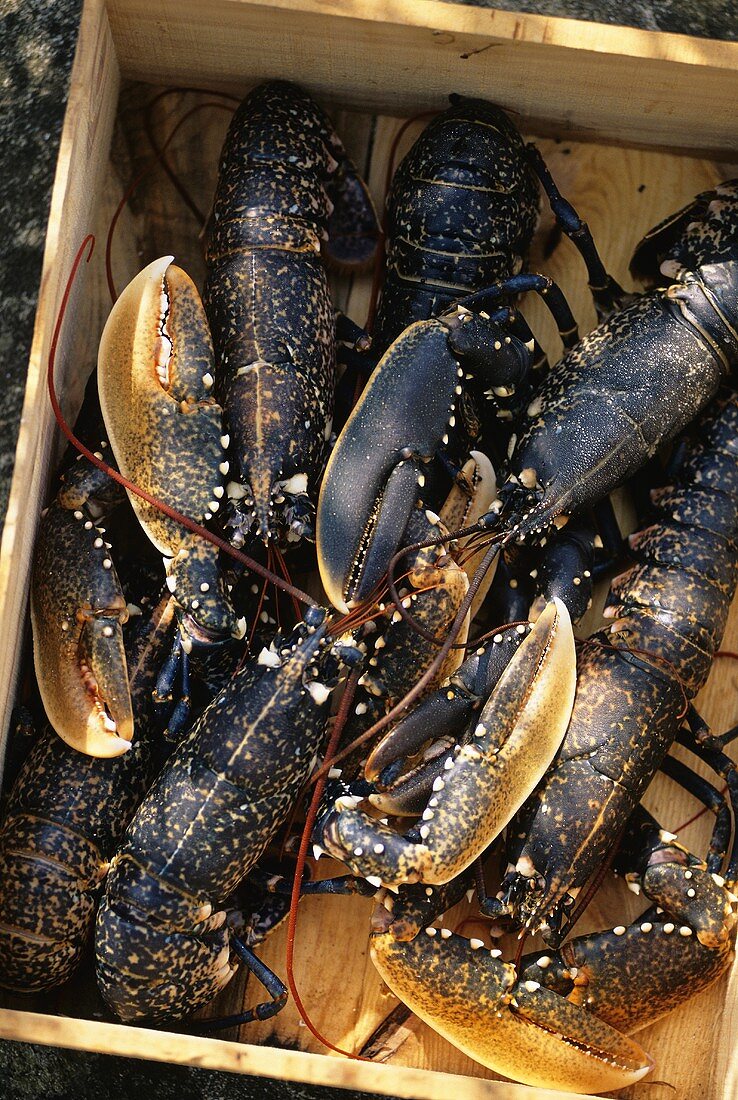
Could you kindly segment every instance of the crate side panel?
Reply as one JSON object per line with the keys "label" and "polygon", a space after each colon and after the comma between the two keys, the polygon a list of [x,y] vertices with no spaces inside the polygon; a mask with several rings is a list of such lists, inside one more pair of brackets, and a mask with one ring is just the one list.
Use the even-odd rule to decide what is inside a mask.
{"label": "crate side panel", "polygon": [[124,74],[137,79],[183,83],[185,79],[239,89],[268,77],[297,79],[315,93],[357,109],[408,113],[442,105],[450,91],[488,96],[538,127],[569,134],[659,147],[726,152],[735,148],[733,113],[738,46],[647,32],[632,34],[622,28],[595,28],[562,20],[482,12],[441,4],[381,4],[369,1],[324,6],[304,0],[294,5],[253,3],[249,0],[162,0],[154,6],[143,0],[108,0],[111,20]]}
{"label": "crate side panel", "polygon": [[429,1073],[421,1070],[377,1065],[199,1037],[91,1021],[76,1021],[53,1016],[0,1009],[0,1038],[165,1062],[312,1084],[354,1089],[412,1100],[446,1100],[450,1096],[463,1094],[466,1100],[576,1100],[575,1094],[545,1089],[532,1090],[509,1082],[474,1081],[443,1072]]}
{"label": "crate side panel", "polygon": [[[39,515],[47,489],[53,450],[59,441],[46,389],[46,370],[54,324],[75,252],[93,225],[95,205],[106,166],[119,88],[119,72],[105,7],[100,0],[89,0],[84,8],[78,46],[71,76],[70,92],[51,203],[35,327],[9,501],[0,554],[0,628],[5,643],[0,650],[0,768],[15,692],[24,626],[32,548]],[[74,319],[63,327],[57,350],[56,384],[65,414],[70,414],[81,397],[79,359],[90,315],[89,277],[85,286],[76,290],[69,309]]]}

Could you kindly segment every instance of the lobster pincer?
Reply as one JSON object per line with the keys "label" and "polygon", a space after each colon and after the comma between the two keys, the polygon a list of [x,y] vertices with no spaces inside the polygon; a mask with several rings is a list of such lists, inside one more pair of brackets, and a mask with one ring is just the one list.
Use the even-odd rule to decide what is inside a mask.
{"label": "lobster pincer", "polygon": [[[34,643],[34,663],[43,704],[52,726],[69,745],[92,756],[117,757],[130,748],[134,727],[122,628],[128,617],[127,604],[105,538],[105,532],[91,517],[96,511],[82,502],[90,485],[82,486],[87,465],[72,467],[69,479],[42,518],[34,556],[31,589],[31,614]],[[68,508],[63,501],[70,501],[83,507]]]}
{"label": "lobster pincer", "polygon": [[[199,523],[209,521],[220,508],[227,471],[221,409],[213,397],[213,351],[209,330],[198,292],[186,273],[172,264],[172,257],[162,257],[149,265],[125,288],[110,314],[100,341],[98,379],[101,407],[120,472],[155,498],[166,500],[175,510]],[[130,492],[130,502],[148,538],[164,557],[168,585],[177,606],[182,648],[187,652],[192,644],[208,645],[232,637],[242,637],[246,626],[238,621],[219,569],[217,548],[189,532],[154,505]]]}
{"label": "lobster pincer", "polygon": [[[326,467],[317,510],[317,551],[323,584],[331,601],[341,610],[367,595],[382,577],[401,540],[409,516],[421,497],[429,465],[461,417],[461,400],[465,390],[475,386],[480,397],[512,396],[532,363],[535,340],[520,316],[510,328],[511,309],[504,307],[491,314],[471,312],[463,302],[438,317],[413,323],[394,341],[381,360],[342,431]],[[563,297],[550,279],[533,274],[513,277],[473,296],[475,306],[500,302],[508,292],[537,291],[557,318],[561,332],[577,329]],[[460,424],[460,434],[467,434],[467,424]]]}
{"label": "lobster pincer", "polygon": [[638,807],[628,825],[612,867],[626,878],[630,889],[648,898],[653,905],[628,925],[569,939],[557,952],[521,959],[521,977],[540,983],[593,1013],[616,1029],[630,1032],[649,1025],[713,983],[729,967],[734,955],[737,898],[734,893],[735,843],[726,879],[710,868],[715,865],[711,857],[703,861],[677,842],[675,835],[664,831],[645,809]]}
{"label": "lobster pincer", "polygon": [[372,960],[389,988],[423,1020],[465,1053],[487,1067],[523,1083],[590,1093],[607,1091],[635,1083],[648,1073],[654,1063],[640,1046],[597,1017],[537,981],[520,977],[512,963],[502,961],[500,949],[488,950],[480,939],[467,939],[446,928],[434,927],[433,903],[448,908],[448,897],[419,897],[417,888],[402,888],[397,898],[382,890],[372,918],[370,945]]}
{"label": "lobster pincer", "polygon": [[469,866],[501,831],[543,776],[564,735],[573,703],[576,677],[573,634],[566,607],[556,600],[544,612],[507,667],[481,714],[471,743],[459,745],[446,758],[416,832],[405,837],[353,807],[345,808],[341,801],[319,821],[314,836],[317,843],[335,857],[346,863],[357,875],[372,876],[389,885],[414,882],[445,883]]}

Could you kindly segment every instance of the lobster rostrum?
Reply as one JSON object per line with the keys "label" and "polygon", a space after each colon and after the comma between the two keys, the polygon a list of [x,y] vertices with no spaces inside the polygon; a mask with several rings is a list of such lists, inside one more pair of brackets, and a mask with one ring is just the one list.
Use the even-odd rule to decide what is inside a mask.
{"label": "lobster rostrum", "polygon": [[376,249],[379,232],[371,200],[330,123],[306,92],[287,82],[275,81],[257,87],[237,109],[225,142],[206,249],[208,274],[203,296],[216,350],[216,389],[224,409],[227,442],[235,463],[228,493],[232,511],[227,522],[235,546],[250,540],[293,542],[314,537],[314,496],[331,431],[335,382],[335,318],[321,252],[342,265],[357,266],[370,261]]}
{"label": "lobster rostrum", "polygon": [[[138,810],[113,861],[98,918],[96,938],[98,981],[107,1004],[123,1020],[185,1017],[210,1000],[233,976],[238,945],[233,939],[223,903],[260,856],[289,811],[319,749],[325,730],[331,688],[337,679],[338,661],[327,644],[324,614],[311,608],[291,638],[277,640],[235,675],[192,727]],[[283,1005],[286,993],[275,978],[280,991],[272,1005],[255,1010],[263,1018]]]}

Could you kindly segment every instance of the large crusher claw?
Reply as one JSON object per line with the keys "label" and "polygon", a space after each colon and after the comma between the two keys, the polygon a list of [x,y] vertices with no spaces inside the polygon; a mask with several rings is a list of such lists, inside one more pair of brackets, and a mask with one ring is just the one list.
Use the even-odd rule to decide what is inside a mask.
{"label": "large crusher claw", "polygon": [[423,485],[423,470],[441,444],[453,412],[458,366],[448,348],[448,328],[437,319],[412,324],[386,352],[343,430],[329,459],[318,503],[316,537],[320,573],[326,591],[333,605],[346,613],[349,604],[366,596],[383,576],[400,542]]}
{"label": "large crusher claw", "polygon": [[587,1011],[534,981],[519,981],[514,965],[501,961],[499,949],[487,950],[480,940],[468,940],[447,930],[429,926],[411,940],[394,938],[394,900],[382,893],[372,921],[371,957],[385,983],[413,1012],[470,1057],[491,1069],[529,1085],[588,1093],[607,1092],[636,1083],[651,1070],[653,1062],[639,1045]]}
{"label": "large crusher claw", "polygon": [[101,530],[81,510],[68,510],[54,501],[42,519],[34,559],[31,600],[35,669],[44,706],[53,728],[70,746],[92,756],[117,757],[130,748],[134,725],[122,631],[128,616],[126,601]]}
{"label": "large crusher claw", "polygon": [[[210,519],[224,497],[225,445],[221,409],[213,397],[213,353],[211,337],[198,292],[187,274],[172,264],[172,257],[163,257],[150,264],[129,283],[112,309],[101,338],[98,361],[98,380],[101,405],[111,444],[122,473],[138,486],[199,524]],[[195,540],[180,524],[137,495],[129,493],[131,504],[150,540],[167,560],[170,586],[183,616],[187,616],[196,641],[201,633],[208,641],[241,634],[217,567],[217,549],[210,544]]]}
{"label": "large crusher claw", "polygon": [[554,756],[565,733],[573,704],[576,680],[574,639],[568,612],[558,599],[549,605],[513,657],[481,713],[470,744],[459,745],[445,760],[433,785],[433,795],[421,817],[418,841],[402,836],[354,808],[339,803],[319,822],[316,842],[358,874],[377,877],[385,884],[418,882],[445,883],[469,866],[504,828],[539,782]]}

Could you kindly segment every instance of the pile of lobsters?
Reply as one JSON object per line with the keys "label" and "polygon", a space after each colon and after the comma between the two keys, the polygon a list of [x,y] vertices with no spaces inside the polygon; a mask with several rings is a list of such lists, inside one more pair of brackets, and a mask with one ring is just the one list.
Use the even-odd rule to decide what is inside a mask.
{"label": "pile of lobsters", "polygon": [[[207,276],[202,295],[169,255],[150,263],[120,294],[109,316],[71,444],[38,530],[30,598],[35,672],[41,704],[20,712],[0,835],[0,987],[20,993],[47,989],[69,980],[93,939],[99,988],[108,1009],[122,1021],[182,1020],[210,1002],[242,965],[266,988],[265,1000],[221,1025],[270,1018],[287,1002],[287,986],[253,952],[301,894],[357,893],[374,898],[370,953],[384,981],[410,1009],[477,1062],[518,1081],[590,1093],[621,1088],[645,1076],[653,1061],[628,1033],[662,1016],[723,974],[733,959],[736,918],[738,776],[726,749],[734,733],[711,733],[692,705],[719,648],[738,575],[738,179],[698,196],[636,245],[631,268],[648,290],[628,293],[606,272],[588,228],[558,189],[542,157],[495,104],[456,96],[429,124],[395,171],[381,228],[366,187],[325,114],[301,88],[275,80],[254,89],[233,114],[205,241]],[[600,324],[582,338],[561,288],[526,265],[543,189],[557,224],[581,253]],[[715,821],[708,853],[690,853],[640,802],[660,769],[711,810]],[[469,890],[494,929],[541,935],[547,948],[512,960],[437,923]],[[614,871],[646,902],[635,922],[579,937],[571,932],[603,878]],[[334,311],[327,270],[358,271],[376,263],[385,273],[371,333]],[[551,364],[521,311],[528,294],[539,296],[555,320],[565,354]],[[601,629],[576,645],[572,627],[591,605],[593,581],[613,572]],[[640,516],[637,531],[624,540],[608,494],[629,484]],[[348,873],[320,880],[309,871],[324,852],[345,865]],[[713,783],[667,752],[676,742],[715,772]],[[297,819],[306,823],[297,865],[283,838]],[[487,851],[503,852],[493,890],[487,890]]]}

